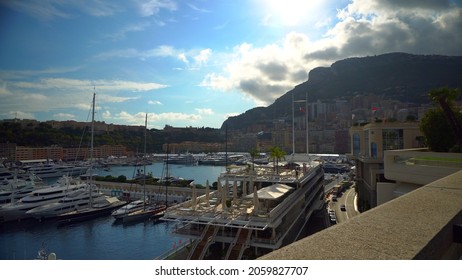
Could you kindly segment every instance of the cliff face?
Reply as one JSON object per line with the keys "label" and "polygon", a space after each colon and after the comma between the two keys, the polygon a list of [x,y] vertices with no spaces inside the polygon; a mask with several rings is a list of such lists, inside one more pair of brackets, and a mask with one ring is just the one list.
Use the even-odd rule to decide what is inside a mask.
{"label": "cliff face", "polygon": [[401,53],[391,53],[382,55],[356,58],[349,58],[335,62],[329,67],[319,67],[310,71],[308,81],[298,85],[293,89],[277,99],[274,103],[267,107],[254,108],[238,116],[230,118],[223,123],[232,129],[243,129],[251,125],[290,115],[292,94],[298,99],[304,99],[307,92],[309,103],[318,100],[331,100],[342,97],[348,99],[355,95],[366,94],[372,94],[380,96],[384,99],[394,99],[402,102],[423,103],[430,103],[427,94],[430,89],[446,86],[462,88],[462,56],[416,55]]}

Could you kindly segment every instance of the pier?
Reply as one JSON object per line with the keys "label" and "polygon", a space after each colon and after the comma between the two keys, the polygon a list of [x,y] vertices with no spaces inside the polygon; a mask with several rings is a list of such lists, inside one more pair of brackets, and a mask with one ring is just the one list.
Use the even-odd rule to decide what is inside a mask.
{"label": "pier", "polygon": [[[124,196],[130,199],[137,199],[143,197],[145,191],[147,197],[152,200],[165,201],[166,193],[167,190],[167,200],[170,202],[183,202],[191,199],[192,195],[192,188],[188,187],[184,187],[152,185],[144,185],[133,183],[128,183],[110,182],[96,181],[95,183],[100,190],[104,193],[108,195],[119,196]],[[196,188],[196,192],[199,196],[205,194],[205,189],[200,188]]]}

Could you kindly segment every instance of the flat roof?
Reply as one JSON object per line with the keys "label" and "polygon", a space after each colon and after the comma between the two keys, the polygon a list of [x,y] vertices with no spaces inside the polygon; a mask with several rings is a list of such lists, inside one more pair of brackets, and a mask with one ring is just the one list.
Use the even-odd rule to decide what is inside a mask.
{"label": "flat roof", "polygon": [[[257,194],[259,199],[268,200],[275,200],[281,197],[294,188],[284,184],[281,184],[277,183],[279,184],[274,184],[267,187],[261,188],[261,189],[257,191]],[[254,194],[252,193],[246,196],[248,198],[253,198]]]}

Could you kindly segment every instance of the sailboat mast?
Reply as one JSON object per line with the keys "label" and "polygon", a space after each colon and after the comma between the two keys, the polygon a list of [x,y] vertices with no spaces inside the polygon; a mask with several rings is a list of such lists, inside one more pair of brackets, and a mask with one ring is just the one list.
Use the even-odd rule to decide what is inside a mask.
{"label": "sailboat mast", "polygon": [[146,202],[146,147],[147,129],[147,115],[146,113],[145,120],[144,139],[144,145],[143,164],[143,210],[145,210]]}
{"label": "sailboat mast", "polygon": [[95,97],[96,95],[95,88],[94,86],[94,90],[92,102],[92,109],[91,128],[91,132],[90,151],[90,166],[89,170],[90,174],[89,179],[89,189],[90,193],[89,195],[90,201],[90,206],[92,206],[93,201],[92,194],[93,170],[92,172],[93,166],[93,162],[94,142],[94,126],[95,106]]}
{"label": "sailboat mast", "polygon": [[166,207],[168,204],[168,186],[169,182],[168,173],[168,167],[169,161],[168,163],[169,157],[169,142],[167,142],[166,160],[166,175],[164,180],[166,187],[165,201]]}

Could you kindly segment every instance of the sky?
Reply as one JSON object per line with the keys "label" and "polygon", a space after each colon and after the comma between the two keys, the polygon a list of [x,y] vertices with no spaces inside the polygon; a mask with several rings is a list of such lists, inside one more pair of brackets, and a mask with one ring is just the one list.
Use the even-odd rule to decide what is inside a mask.
{"label": "sky", "polygon": [[20,0],[0,0],[0,119],[18,119],[90,121],[92,95],[96,93],[96,120],[114,124],[143,125],[147,113],[149,128],[161,129],[166,125],[177,127],[206,127],[219,128],[228,117],[240,114],[256,106],[268,106],[285,93],[306,80],[311,69],[321,66],[328,66],[340,59],[400,52],[419,54],[462,55],[462,0],[232,0]]}

